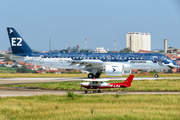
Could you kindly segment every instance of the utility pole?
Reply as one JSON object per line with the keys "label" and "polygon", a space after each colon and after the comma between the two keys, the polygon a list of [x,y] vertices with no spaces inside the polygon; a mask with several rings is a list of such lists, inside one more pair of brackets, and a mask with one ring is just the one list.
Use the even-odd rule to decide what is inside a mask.
{"label": "utility pole", "polygon": [[114,39],[114,52],[116,52],[116,39]]}
{"label": "utility pole", "polygon": [[50,36],[49,47],[49,54],[51,51],[51,38]]}

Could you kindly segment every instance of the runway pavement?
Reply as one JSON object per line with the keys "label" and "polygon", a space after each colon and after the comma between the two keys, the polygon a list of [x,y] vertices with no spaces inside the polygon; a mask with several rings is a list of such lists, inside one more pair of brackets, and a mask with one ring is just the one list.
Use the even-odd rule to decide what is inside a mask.
{"label": "runway pavement", "polygon": [[[51,94],[60,95],[66,95],[67,93],[66,91],[54,90],[46,90],[30,89],[26,89],[18,88],[20,89],[14,88],[4,88],[0,87],[0,97],[4,97],[19,96],[25,96],[42,95],[47,95]],[[39,83],[52,82],[56,82],[73,81],[81,81],[84,79],[88,79],[86,78],[0,78],[0,85],[15,84],[32,83]],[[101,93],[94,93],[98,95],[109,94],[180,94],[180,92],[126,92],[118,91],[114,92],[104,91]],[[149,78],[143,78],[135,77],[134,80],[149,80],[166,79],[180,79],[180,77],[171,77]],[[123,77],[119,77],[121,78],[108,78],[111,80],[124,80],[127,78]],[[83,94],[85,95],[84,91],[74,91],[75,94]],[[89,95],[93,94],[91,90],[87,95]]]}
{"label": "runway pavement", "polygon": [[[56,95],[67,95],[67,92],[66,91],[54,90],[24,90],[20,89],[22,90],[8,89],[0,89],[0,97],[6,97],[21,96],[27,96],[42,95],[51,95],[49,94]],[[101,93],[92,93],[92,91],[90,91],[86,94],[83,92],[85,91],[74,91],[74,94],[91,95],[96,95],[111,94],[121,94],[119,95],[128,94],[180,94],[180,92],[125,92],[121,91],[113,92],[104,91]]]}
{"label": "runway pavement", "polygon": [[[83,81],[83,79],[88,79],[86,78],[71,78],[65,77],[67,78],[0,78],[0,85],[16,84],[31,83],[40,83],[53,82],[57,82],[72,81]],[[180,77],[161,77],[157,78],[149,77],[136,77],[132,80],[150,80],[165,79],[180,79]],[[113,77],[115,78],[109,78],[107,79],[114,80],[126,80],[126,77],[117,77],[119,78]],[[104,78],[100,78],[98,79],[102,79]]]}

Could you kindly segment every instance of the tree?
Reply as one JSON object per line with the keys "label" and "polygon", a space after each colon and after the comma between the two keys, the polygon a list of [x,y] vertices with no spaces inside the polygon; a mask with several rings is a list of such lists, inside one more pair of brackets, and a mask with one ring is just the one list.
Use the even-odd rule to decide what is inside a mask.
{"label": "tree", "polygon": [[30,69],[29,69],[24,65],[23,64],[22,68],[17,68],[16,71],[18,73],[33,73],[35,71]]}
{"label": "tree", "polygon": [[158,51],[161,52],[165,52],[162,50]]}
{"label": "tree", "polygon": [[52,52],[56,53],[60,51],[56,50],[52,50],[51,52]]}
{"label": "tree", "polygon": [[124,51],[122,50],[120,50],[120,53],[124,53]]}
{"label": "tree", "polygon": [[172,53],[171,50],[167,50],[167,53]]}
{"label": "tree", "polygon": [[166,72],[169,73],[173,73],[172,69],[170,69]]}
{"label": "tree", "polygon": [[177,49],[175,49],[174,48],[173,53],[176,53],[177,51]]}
{"label": "tree", "polygon": [[60,51],[60,52],[64,52],[65,53],[69,51],[67,49],[63,49],[61,50]]}
{"label": "tree", "polygon": [[89,51],[90,50],[86,50],[82,49],[81,51],[80,49],[80,53],[88,53]]}
{"label": "tree", "polygon": [[128,48],[124,48],[123,50],[120,50],[120,53],[128,53],[132,52],[130,48],[126,47]]}

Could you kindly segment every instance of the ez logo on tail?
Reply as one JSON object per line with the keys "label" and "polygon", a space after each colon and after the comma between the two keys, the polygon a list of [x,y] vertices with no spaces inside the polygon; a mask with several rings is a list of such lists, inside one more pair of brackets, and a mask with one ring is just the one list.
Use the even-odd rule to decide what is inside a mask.
{"label": "ez logo on tail", "polygon": [[12,38],[11,41],[12,46],[22,46],[22,38]]}

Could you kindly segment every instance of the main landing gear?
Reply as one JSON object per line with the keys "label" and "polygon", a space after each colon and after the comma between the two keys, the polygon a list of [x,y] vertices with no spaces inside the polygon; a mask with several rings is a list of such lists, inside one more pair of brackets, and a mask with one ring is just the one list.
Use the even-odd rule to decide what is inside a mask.
{"label": "main landing gear", "polygon": [[[101,90],[99,89],[95,89],[97,90],[93,90],[93,93],[101,93]],[[89,93],[88,92],[88,90],[85,90],[85,94]]]}
{"label": "main landing gear", "polygon": [[93,73],[89,73],[88,76],[88,78],[99,78],[101,74],[100,73],[96,73],[95,76]]}
{"label": "main landing gear", "polygon": [[155,74],[154,77],[157,78],[159,77],[158,74]]}

